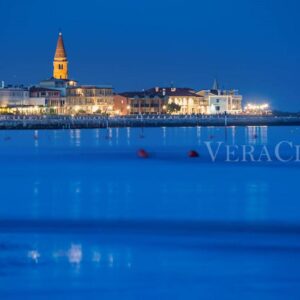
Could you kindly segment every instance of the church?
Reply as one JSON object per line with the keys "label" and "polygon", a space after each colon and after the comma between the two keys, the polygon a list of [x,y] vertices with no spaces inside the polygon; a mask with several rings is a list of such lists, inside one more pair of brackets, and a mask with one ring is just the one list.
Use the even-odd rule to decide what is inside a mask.
{"label": "church", "polygon": [[68,64],[68,60],[64,43],[62,34],[60,31],[58,38],[54,57],[53,64],[53,76],[50,78],[46,80],[41,81],[39,85],[39,87],[60,89],[62,93],[63,96],[66,96],[66,88],[70,86],[72,86],[73,87],[77,85],[77,81],[69,79]]}
{"label": "church", "polygon": [[57,79],[68,80],[68,61],[66,52],[62,35],[61,31],[58,38],[57,45],[54,58],[53,67],[53,78]]}
{"label": "church", "polygon": [[[38,89],[42,89],[40,95],[54,95],[50,92],[54,90],[60,91],[60,97],[46,97],[45,102],[47,107],[52,109],[55,113],[70,114],[74,114],[81,113],[85,114],[100,113],[112,113],[113,109],[113,91],[111,86],[97,85],[80,85],[79,87],[77,80],[69,79],[68,59],[62,33],[60,31],[58,38],[53,63],[53,73],[52,77],[39,83]],[[35,95],[36,97],[37,88],[35,88]]]}

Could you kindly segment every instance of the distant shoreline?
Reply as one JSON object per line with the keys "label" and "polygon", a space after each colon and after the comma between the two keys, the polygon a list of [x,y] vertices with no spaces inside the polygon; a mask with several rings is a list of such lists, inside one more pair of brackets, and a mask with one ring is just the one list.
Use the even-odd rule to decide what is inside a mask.
{"label": "distant shoreline", "polygon": [[[217,126],[225,126],[225,115],[219,116],[142,116],[111,117],[95,116],[54,116],[50,115],[38,116],[23,116],[0,116],[0,130],[45,129],[64,129],[105,128],[109,127],[114,128],[121,127],[193,127],[200,126],[204,127]],[[227,126],[296,126],[300,125],[300,117],[296,116],[287,117],[279,116],[227,116]]]}

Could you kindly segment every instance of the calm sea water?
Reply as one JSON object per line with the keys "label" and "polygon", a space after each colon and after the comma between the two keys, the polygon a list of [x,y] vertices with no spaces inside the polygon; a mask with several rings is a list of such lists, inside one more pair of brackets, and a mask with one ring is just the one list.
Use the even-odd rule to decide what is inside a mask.
{"label": "calm sea water", "polygon": [[[274,159],[273,149],[277,143],[284,140],[300,145],[300,129],[296,127],[240,127],[228,128],[227,132],[222,128],[145,128],[143,132],[138,128],[44,131],[0,131],[0,299],[155,299],[300,299],[300,162],[281,163],[277,161],[260,163],[246,162],[229,163],[224,161],[226,154],[221,151],[216,162],[212,163],[204,146],[205,140],[215,144],[222,141],[230,145],[252,145],[259,149],[266,144]],[[136,153],[141,147],[150,152],[150,159],[139,159]],[[201,156],[196,159],[187,158],[187,152],[192,149],[198,150]],[[283,149],[283,157],[288,157],[292,149]]]}

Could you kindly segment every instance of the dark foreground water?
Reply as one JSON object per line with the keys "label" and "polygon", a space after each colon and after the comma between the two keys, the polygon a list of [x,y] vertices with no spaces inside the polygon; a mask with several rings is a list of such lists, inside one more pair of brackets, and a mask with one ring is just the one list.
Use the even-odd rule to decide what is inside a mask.
{"label": "dark foreground water", "polygon": [[[224,132],[224,128],[157,128],[135,129],[38,131],[0,131],[0,299],[300,299],[300,162],[283,163],[276,159],[275,146],[282,139],[300,145],[300,130],[296,127],[236,127]],[[256,158],[263,146],[268,145],[272,162],[226,162],[226,154],[222,148],[213,164],[203,142],[209,141],[214,145],[225,140],[228,145],[254,145]],[[280,152],[282,159],[287,159],[298,151],[284,144]],[[138,158],[135,151],[143,147],[151,154],[148,160]],[[188,159],[187,152],[192,149],[200,151],[200,158]]]}

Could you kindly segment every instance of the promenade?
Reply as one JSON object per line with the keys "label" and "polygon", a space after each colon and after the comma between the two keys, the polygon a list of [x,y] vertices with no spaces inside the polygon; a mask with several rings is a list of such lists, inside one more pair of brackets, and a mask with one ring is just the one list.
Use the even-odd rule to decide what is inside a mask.
{"label": "promenade", "polygon": [[[225,126],[225,119],[224,115],[216,116],[176,116],[162,115],[130,116],[107,117],[103,116],[74,116],[52,115],[34,115],[30,116],[26,115],[0,115],[0,129],[59,129],[94,128],[119,127],[171,127],[194,126]],[[300,117],[256,116],[227,116],[227,126],[271,126],[300,125]]]}

